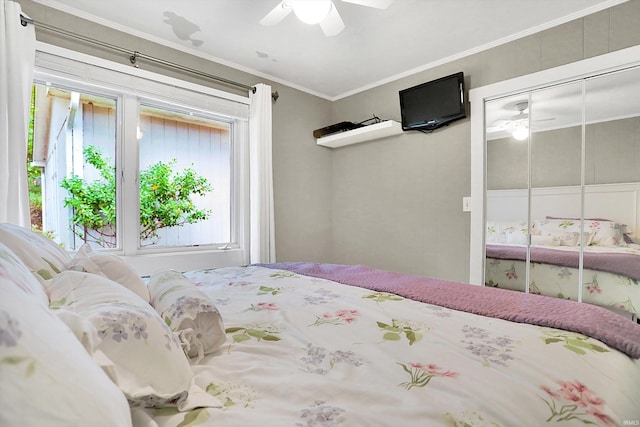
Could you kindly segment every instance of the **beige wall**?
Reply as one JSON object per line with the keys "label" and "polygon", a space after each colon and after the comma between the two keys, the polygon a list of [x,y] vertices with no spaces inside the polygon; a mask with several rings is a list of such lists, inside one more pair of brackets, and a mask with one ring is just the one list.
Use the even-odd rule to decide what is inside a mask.
{"label": "beige wall", "polygon": [[[452,280],[467,281],[469,272],[469,214],[462,212],[462,197],[470,195],[470,122],[466,118],[431,134],[409,132],[400,136],[356,145],[334,150],[332,154],[333,196],[333,262],[366,264],[371,266]],[[345,120],[361,121],[374,113],[382,118],[400,120],[398,90],[463,70],[467,90],[639,44],[640,0],[631,0],[626,3],[559,26],[352,96],[332,103],[332,118],[334,122]]]}
{"label": "beige wall", "polygon": [[[311,261],[366,264],[375,267],[461,281],[469,280],[469,213],[462,213],[462,197],[470,194],[470,133],[469,118],[430,134],[409,132],[400,136],[332,150],[316,146],[311,134],[314,129],[343,120],[361,121],[375,115],[385,119],[400,120],[398,90],[458,71],[465,71],[467,89],[473,88],[639,44],[640,0],[633,0],[613,8],[346,98],[333,103],[258,77],[79,19],[26,0],[18,0],[27,14],[34,18],[69,30],[250,85],[261,81],[270,84],[282,95],[273,109],[274,171],[277,253],[278,261],[307,260]],[[37,39],[122,63],[128,63],[127,57],[42,31],[38,31]],[[163,68],[144,64],[144,68],[215,87],[212,83]]]}

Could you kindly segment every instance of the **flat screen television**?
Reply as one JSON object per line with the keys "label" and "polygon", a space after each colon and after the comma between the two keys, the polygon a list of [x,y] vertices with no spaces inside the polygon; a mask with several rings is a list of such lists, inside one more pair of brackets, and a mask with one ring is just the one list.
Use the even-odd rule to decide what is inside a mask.
{"label": "flat screen television", "polygon": [[399,91],[402,127],[406,131],[412,130],[431,131],[455,121],[466,117],[465,108],[464,73],[460,72]]}

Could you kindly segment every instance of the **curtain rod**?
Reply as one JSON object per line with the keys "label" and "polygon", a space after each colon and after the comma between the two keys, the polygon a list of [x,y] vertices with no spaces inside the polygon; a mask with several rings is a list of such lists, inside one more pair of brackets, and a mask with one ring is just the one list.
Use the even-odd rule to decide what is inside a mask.
{"label": "curtain rod", "polygon": [[[129,60],[135,68],[139,67],[136,63],[138,58],[140,58],[162,65],[170,67],[209,79],[224,84],[247,90],[255,94],[257,88],[240,83],[207,73],[178,64],[115,45],[81,35],[41,22],[34,20],[21,14],[20,19],[22,27],[29,24],[74,38],[129,55]],[[277,91],[271,94],[274,102],[278,99],[279,95]]]}

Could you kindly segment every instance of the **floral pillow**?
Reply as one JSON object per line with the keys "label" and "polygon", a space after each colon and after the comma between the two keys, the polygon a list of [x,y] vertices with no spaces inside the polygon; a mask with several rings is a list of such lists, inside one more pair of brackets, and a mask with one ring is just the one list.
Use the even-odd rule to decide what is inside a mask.
{"label": "floral pillow", "polygon": [[613,247],[618,246],[628,246],[625,240],[626,226],[612,221],[585,220],[584,225],[584,229],[594,233],[593,239],[591,245]]}
{"label": "floral pillow", "polygon": [[594,233],[588,232],[584,232],[582,242],[580,239],[580,232],[574,231],[560,231],[556,232],[543,232],[541,236],[553,238],[557,242],[557,246],[578,246],[582,245],[586,246],[590,245],[594,235]]}
{"label": "floral pillow", "polygon": [[535,246],[560,246],[562,241],[560,237],[549,234],[545,235],[531,235],[531,244]]}
{"label": "floral pillow", "polygon": [[582,225],[580,219],[570,218],[548,218],[538,222],[536,226],[542,234],[551,233],[580,232],[582,226],[586,237],[588,232],[589,241],[585,240],[585,246],[590,245],[613,247],[618,246],[626,246],[624,235],[627,226],[603,219],[585,219]]}
{"label": "floral pillow", "polygon": [[486,228],[485,239],[487,243],[499,243],[500,233],[500,223],[492,221],[487,221]]}
{"label": "floral pillow", "polygon": [[157,272],[151,276],[148,285],[151,296],[151,303],[164,320],[178,336],[186,354],[197,362],[207,354],[211,353],[218,349],[226,340],[225,330],[222,318],[217,308],[209,298],[181,273],[171,270]]}
{"label": "floral pillow", "polygon": [[78,251],[67,267],[68,270],[81,271],[101,275],[110,279],[124,286],[135,293],[147,302],[150,300],[147,287],[137,272],[122,259],[115,255],[101,252],[93,251],[88,244],[84,244]]}
{"label": "floral pillow", "polygon": [[508,221],[504,222],[492,221],[487,222],[486,239],[486,243],[501,243],[523,245],[527,244],[527,221]]}
{"label": "floral pillow", "polygon": [[6,278],[23,291],[31,295],[46,307],[49,305],[49,299],[45,291],[42,286],[30,271],[18,257],[9,249],[0,242],[0,277]]}
{"label": "floral pillow", "polygon": [[4,275],[0,275],[0,372],[2,379],[0,383],[0,426],[47,426],[53,424],[63,426],[128,427],[132,425],[130,410],[126,399],[120,390],[87,353],[67,326],[53,315],[51,311],[39,301],[21,290],[22,284]]}
{"label": "floral pillow", "polygon": [[71,256],[61,247],[57,243],[41,234],[22,227],[6,223],[0,223],[0,242],[9,248],[31,271],[38,279],[43,284],[62,271],[71,260]]}
{"label": "floral pillow", "polygon": [[[95,274],[72,271],[65,271],[54,278],[48,287],[52,308],[73,313],[88,320],[97,333],[99,340],[95,348],[94,358],[123,392],[132,406],[154,407],[167,406],[176,406],[180,409],[196,406],[220,406],[219,401],[215,398],[202,402],[194,402],[188,398],[191,390],[196,390],[190,366],[175,335],[150,305],[134,293],[115,282]],[[91,336],[92,331],[86,330],[86,323],[70,321],[69,325],[79,337]],[[62,320],[68,320],[74,317],[63,315]]]}

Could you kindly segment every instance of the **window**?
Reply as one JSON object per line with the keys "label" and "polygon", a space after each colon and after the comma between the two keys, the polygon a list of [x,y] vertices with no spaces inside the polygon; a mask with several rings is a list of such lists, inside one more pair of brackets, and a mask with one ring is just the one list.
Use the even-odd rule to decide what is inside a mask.
{"label": "window", "polygon": [[35,83],[33,87],[32,131],[32,159],[31,168],[37,168],[33,181],[32,209],[34,226],[42,230],[66,248],[76,250],[85,242],[90,242],[97,246],[116,248],[117,240],[115,176],[116,118],[116,99],[65,88]]}
{"label": "window", "polygon": [[179,246],[191,246],[207,244],[231,244],[231,151],[230,124],[204,116],[198,116],[191,112],[175,111],[142,104],[139,117],[140,175],[140,247]]}
{"label": "window", "polygon": [[247,189],[248,99],[137,70],[124,69],[120,66],[77,54],[61,55],[39,51],[37,55],[33,91],[31,158],[32,216],[34,224],[72,252],[86,242],[96,250],[108,250],[126,256],[143,275],[163,267],[182,269],[247,263]]}

